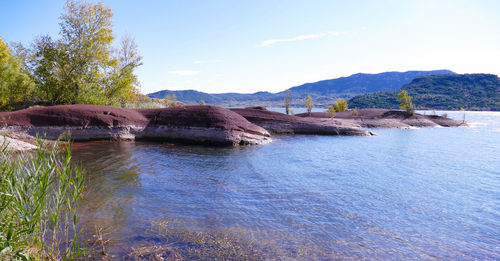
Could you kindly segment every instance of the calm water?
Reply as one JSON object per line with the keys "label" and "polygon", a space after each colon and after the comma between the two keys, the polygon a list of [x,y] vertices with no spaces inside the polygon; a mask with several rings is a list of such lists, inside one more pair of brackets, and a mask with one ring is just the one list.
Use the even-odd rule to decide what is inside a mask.
{"label": "calm water", "polygon": [[[170,228],[199,233],[214,231],[247,240],[269,259],[307,259],[317,260],[340,259],[482,259],[500,259],[500,112],[466,112],[466,120],[470,121],[471,128],[425,128],[413,130],[376,129],[377,137],[277,136],[274,142],[268,145],[239,148],[216,148],[140,142],[97,142],[74,144],[74,158],[87,169],[88,183],[88,194],[82,221],[88,228],[104,228],[110,242],[107,250],[110,256],[121,259],[134,247],[175,243],[176,238],[160,232],[154,225],[161,221]],[[453,118],[462,119],[462,113],[447,112]]]}

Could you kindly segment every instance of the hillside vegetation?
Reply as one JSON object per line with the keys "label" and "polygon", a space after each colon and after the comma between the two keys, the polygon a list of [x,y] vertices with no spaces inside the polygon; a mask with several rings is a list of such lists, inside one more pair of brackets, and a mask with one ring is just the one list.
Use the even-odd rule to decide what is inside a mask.
{"label": "hillside vegetation", "polygon": [[[413,97],[413,101],[417,109],[429,109],[458,110],[462,108],[469,110],[489,110],[500,111],[500,77],[490,74],[450,74],[448,75],[434,75],[418,77],[410,83],[403,86],[401,90],[406,90],[409,95]],[[397,94],[401,91],[399,90],[360,95],[352,98],[349,102],[349,106],[353,108],[399,108],[400,103],[397,99]]]}
{"label": "hillside vegetation", "polygon": [[[358,73],[350,76],[304,84],[296,87],[290,88],[290,93],[291,105],[298,105],[302,106],[305,99],[309,94],[317,106],[329,105],[338,98],[343,98],[347,99],[356,95],[376,92],[381,91],[395,90],[410,82],[416,77],[424,75],[437,74],[453,74],[453,72],[448,70],[436,70],[434,71],[418,71],[396,72],[388,72],[373,74]],[[249,94],[232,93],[212,94],[191,90],[174,91],[170,90],[164,90],[147,95],[150,97],[162,99],[168,95],[171,97],[175,95],[178,101],[189,104],[197,104],[201,99],[208,104],[212,104],[226,106],[253,106],[257,105],[264,106],[283,106],[285,91],[276,93],[264,92],[260,92]]]}

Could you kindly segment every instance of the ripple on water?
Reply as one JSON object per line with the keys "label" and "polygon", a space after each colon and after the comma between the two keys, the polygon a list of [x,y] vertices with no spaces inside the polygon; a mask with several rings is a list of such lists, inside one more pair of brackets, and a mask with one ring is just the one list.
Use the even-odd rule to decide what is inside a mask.
{"label": "ripple on water", "polygon": [[[239,249],[233,253],[238,256],[304,259],[500,259],[500,229],[500,136],[494,131],[500,128],[500,113],[466,113],[467,120],[482,123],[469,128],[424,128],[416,130],[378,129],[375,137],[279,136],[269,145],[238,148],[216,148],[140,142],[95,142],[74,144],[74,159],[85,167],[88,180],[88,195],[81,222],[89,227],[108,227],[113,244],[107,248],[110,254],[123,257],[158,252],[174,260],[177,255],[187,258],[205,254],[215,249],[215,253],[224,254],[231,249]],[[450,117],[461,118],[462,114],[449,112]],[[166,228],[158,228],[158,223],[167,224]]]}

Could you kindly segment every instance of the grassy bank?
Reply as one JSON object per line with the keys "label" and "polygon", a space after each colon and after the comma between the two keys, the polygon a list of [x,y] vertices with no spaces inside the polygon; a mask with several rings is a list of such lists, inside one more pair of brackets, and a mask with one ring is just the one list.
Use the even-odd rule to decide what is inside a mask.
{"label": "grassy bank", "polygon": [[83,253],[77,240],[80,231],[77,227],[78,218],[77,207],[82,198],[84,186],[84,177],[78,168],[71,164],[71,148],[68,144],[62,150],[57,142],[50,146],[39,141],[39,147],[36,151],[23,153],[14,153],[6,151],[6,144],[1,145],[0,156],[0,260],[50,260],[73,259],[77,258]]}

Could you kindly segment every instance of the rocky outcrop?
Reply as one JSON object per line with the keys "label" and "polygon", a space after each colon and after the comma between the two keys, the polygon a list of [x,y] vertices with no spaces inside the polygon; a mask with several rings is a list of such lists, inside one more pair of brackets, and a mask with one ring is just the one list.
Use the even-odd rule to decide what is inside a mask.
{"label": "rocky outcrop", "polygon": [[37,136],[54,140],[60,138],[67,132],[72,139],[77,141],[107,139],[117,140],[124,139],[148,139],[174,141],[202,144],[221,145],[232,145],[263,144],[271,141],[270,134],[264,129],[249,122],[241,116],[227,109],[214,106],[181,106],[159,109],[146,109],[142,110],[126,109],[106,106],[86,105],[63,105],[48,107],[38,107],[17,111],[0,113],[0,130],[17,133],[22,132],[33,137]]}
{"label": "rocky outcrop", "polygon": [[10,152],[25,151],[33,150],[37,148],[37,146],[31,144],[23,141],[11,138],[6,136],[0,135],[0,151],[4,151],[5,150]]}
{"label": "rocky outcrop", "polygon": [[250,122],[262,127],[272,133],[279,134],[307,134],[330,135],[363,136],[372,135],[373,133],[360,129],[358,124],[353,123],[336,121],[328,119],[304,118],[288,115],[281,113],[270,111],[262,107],[249,107],[247,108],[236,108],[231,110],[246,118]]}
{"label": "rocky outcrop", "polygon": [[[358,125],[365,128],[400,128],[423,127],[440,127],[467,126],[467,123],[436,115],[423,115],[419,114],[409,115],[403,111],[383,109],[359,109],[356,113],[352,111],[347,111],[336,113],[333,119],[345,124],[351,124]],[[325,119],[329,117],[328,113],[324,112],[314,112],[309,115],[308,113],[297,114],[297,116],[305,118]]]}
{"label": "rocky outcrop", "polygon": [[193,105],[189,106],[181,106],[165,109],[151,109],[137,110],[150,121],[140,136],[148,139],[157,138],[162,139],[166,134],[176,140],[181,140],[189,142],[191,140],[204,143],[233,145],[260,144],[271,142],[270,134],[264,129],[251,123],[241,116],[225,108],[214,106],[204,106]]}

